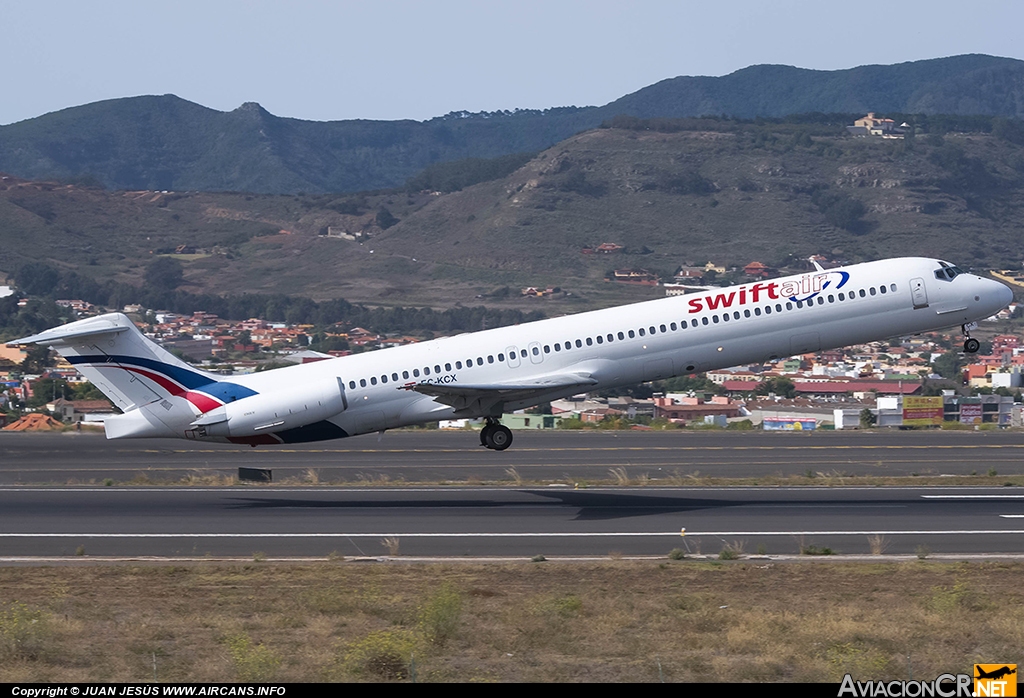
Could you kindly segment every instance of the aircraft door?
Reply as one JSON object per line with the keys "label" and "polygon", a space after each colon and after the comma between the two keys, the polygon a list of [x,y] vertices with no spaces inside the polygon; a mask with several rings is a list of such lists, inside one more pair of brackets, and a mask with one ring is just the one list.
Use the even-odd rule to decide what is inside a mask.
{"label": "aircraft door", "polygon": [[510,368],[516,368],[520,366],[520,360],[519,351],[516,346],[510,346],[506,348],[507,358],[507,363]]}
{"label": "aircraft door", "polygon": [[539,364],[543,362],[543,355],[540,343],[536,342],[531,342],[528,347],[529,356],[532,363]]}
{"label": "aircraft door", "polygon": [[910,281],[913,303],[913,308],[918,309],[928,307],[929,304],[924,279],[922,278],[912,278]]}
{"label": "aircraft door", "polygon": [[341,397],[342,401],[343,411],[347,410],[349,406],[346,393],[346,389],[344,380],[340,377],[338,377],[337,382]]}

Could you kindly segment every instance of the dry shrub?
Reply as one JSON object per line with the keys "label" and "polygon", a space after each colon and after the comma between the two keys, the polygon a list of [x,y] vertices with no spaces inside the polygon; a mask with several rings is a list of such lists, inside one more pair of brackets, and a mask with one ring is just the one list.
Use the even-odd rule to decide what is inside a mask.
{"label": "dry shrub", "polygon": [[234,635],[228,636],[225,641],[234,664],[238,680],[247,683],[265,683],[273,679],[281,663],[280,658],[271,650],[263,644],[254,644],[248,634],[241,633]]}
{"label": "dry shrub", "polygon": [[362,640],[349,645],[343,659],[343,667],[352,675],[392,680],[404,679],[408,677],[410,664],[418,646],[418,639],[414,633],[403,629],[395,629],[373,632]]}
{"label": "dry shrub", "polygon": [[462,609],[462,598],[456,589],[446,581],[428,600],[420,610],[419,617],[419,625],[425,639],[431,644],[437,646],[442,646],[454,635],[458,625]]}

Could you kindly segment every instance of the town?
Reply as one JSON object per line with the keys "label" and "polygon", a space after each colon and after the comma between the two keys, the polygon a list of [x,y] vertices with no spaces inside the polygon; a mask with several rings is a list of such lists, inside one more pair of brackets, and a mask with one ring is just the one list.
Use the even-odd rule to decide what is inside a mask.
{"label": "town", "polygon": [[[749,365],[641,385],[609,394],[581,394],[519,413],[503,415],[502,421],[513,429],[741,429],[790,430],[925,427],[979,429],[1024,426],[1024,349],[1018,304],[1012,304],[978,328],[983,351],[971,356],[958,352],[958,332],[935,333],[791,357],[761,365]],[[133,319],[145,334],[181,358],[220,375],[236,375],[420,342],[423,336],[379,332],[340,323],[324,327],[258,319],[228,320],[200,310],[189,315],[130,304],[118,309],[98,307],[82,300],[61,298],[55,304],[76,319],[119,309]],[[10,431],[97,428],[114,410],[110,403],[55,353],[0,344],[0,428]],[[660,286],[669,297],[704,290],[723,284],[763,280],[804,270],[800,262],[780,271],[755,260],[743,266],[681,264],[667,282],[639,269],[617,269],[608,281]],[[625,246],[606,242],[583,251],[588,254],[621,254]],[[521,294],[538,297],[562,292],[559,287],[527,287]],[[1020,285],[1018,273],[1002,270],[991,275],[1013,285]],[[441,428],[474,428],[477,424],[467,419],[436,424]],[[834,268],[844,262],[815,255],[806,262]],[[0,298],[15,296],[15,288],[0,285]],[[19,308],[38,301],[18,297]]]}

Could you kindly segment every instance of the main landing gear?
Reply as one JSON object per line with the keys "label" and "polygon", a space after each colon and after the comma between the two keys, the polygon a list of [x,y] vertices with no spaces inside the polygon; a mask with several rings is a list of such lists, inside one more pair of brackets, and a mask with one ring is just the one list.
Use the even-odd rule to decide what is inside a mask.
{"label": "main landing gear", "polygon": [[481,445],[485,446],[490,449],[500,451],[504,450],[511,445],[513,438],[511,430],[507,427],[500,424],[496,418],[491,417],[487,417],[485,425],[481,431],[480,436]]}
{"label": "main landing gear", "polygon": [[965,353],[969,353],[973,354],[978,352],[980,348],[980,342],[976,339],[970,337],[970,331],[977,327],[977,323],[962,324],[962,332],[967,338],[964,343],[963,347]]}

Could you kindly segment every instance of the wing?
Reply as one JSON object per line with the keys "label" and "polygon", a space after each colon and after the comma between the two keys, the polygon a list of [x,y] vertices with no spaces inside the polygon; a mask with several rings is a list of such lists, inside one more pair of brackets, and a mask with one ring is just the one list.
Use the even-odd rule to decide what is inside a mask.
{"label": "wing", "polygon": [[567,374],[553,374],[515,383],[469,384],[439,384],[425,383],[403,386],[404,389],[411,390],[433,397],[437,402],[451,406],[457,411],[478,414],[489,414],[502,409],[505,403],[541,401],[554,398],[560,394],[571,394],[580,388],[594,385],[598,381],[586,373],[569,373]]}

